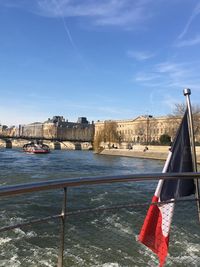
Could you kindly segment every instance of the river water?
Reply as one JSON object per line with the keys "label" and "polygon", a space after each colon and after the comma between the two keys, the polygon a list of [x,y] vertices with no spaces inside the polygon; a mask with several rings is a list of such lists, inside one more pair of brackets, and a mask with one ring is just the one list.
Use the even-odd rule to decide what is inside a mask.
{"label": "river water", "polygon": [[[125,183],[79,187],[68,190],[68,199],[67,206],[69,211],[89,208],[128,204],[138,204],[132,208],[108,211],[85,213],[68,217],[66,226],[64,266],[103,267],[148,267],[158,266],[157,258],[152,252],[136,241],[148,207],[140,204],[150,201],[157,183],[153,181],[150,182]],[[55,179],[74,177],[128,174],[135,173],[161,172],[164,163],[160,161],[122,157],[116,157],[94,154],[90,151],[75,151],[57,150],[45,155],[24,154],[20,149],[0,149],[0,185],[8,185],[26,183]],[[1,233],[0,238],[0,266],[13,267],[52,267],[56,266],[59,241],[59,221],[52,221],[47,224],[45,223]],[[185,202],[176,206],[170,239],[169,254],[166,266],[200,266],[200,227],[198,223],[195,203]],[[0,227],[8,225],[60,213],[63,193],[59,189],[55,191],[42,192],[7,198],[1,198],[0,213]]]}

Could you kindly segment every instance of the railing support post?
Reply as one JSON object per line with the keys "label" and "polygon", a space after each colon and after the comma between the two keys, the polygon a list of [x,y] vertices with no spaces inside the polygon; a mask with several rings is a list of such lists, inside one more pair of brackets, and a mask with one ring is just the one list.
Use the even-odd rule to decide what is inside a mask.
{"label": "railing support post", "polygon": [[63,263],[64,249],[65,232],[65,228],[66,214],[66,209],[67,193],[67,187],[65,187],[64,190],[62,209],[61,215],[61,219],[60,236],[60,243],[58,257],[58,262],[57,267],[63,267]]}

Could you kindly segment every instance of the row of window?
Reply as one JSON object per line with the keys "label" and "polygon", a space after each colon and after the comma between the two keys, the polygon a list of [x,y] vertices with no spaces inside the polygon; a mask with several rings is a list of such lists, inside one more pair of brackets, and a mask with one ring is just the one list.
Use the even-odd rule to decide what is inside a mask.
{"label": "row of window", "polygon": [[[146,134],[147,130],[147,129],[144,129],[140,128],[142,129],[129,130],[131,129],[125,130],[121,130],[117,132],[121,135],[123,134],[128,135],[126,134],[131,135],[129,134],[136,135],[142,135]],[[153,129],[148,129],[148,132],[150,134],[162,134],[166,133],[167,134],[174,133],[175,131],[175,129],[173,128],[169,129],[171,128],[165,128],[157,129],[159,128],[155,129],[155,128]]]}

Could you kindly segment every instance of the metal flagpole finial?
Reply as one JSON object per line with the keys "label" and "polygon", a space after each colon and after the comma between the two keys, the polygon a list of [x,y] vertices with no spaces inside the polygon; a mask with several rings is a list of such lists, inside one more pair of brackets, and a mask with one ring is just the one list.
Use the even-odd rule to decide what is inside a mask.
{"label": "metal flagpole finial", "polygon": [[183,90],[184,96],[189,95],[191,95],[191,90],[188,88],[187,88]]}

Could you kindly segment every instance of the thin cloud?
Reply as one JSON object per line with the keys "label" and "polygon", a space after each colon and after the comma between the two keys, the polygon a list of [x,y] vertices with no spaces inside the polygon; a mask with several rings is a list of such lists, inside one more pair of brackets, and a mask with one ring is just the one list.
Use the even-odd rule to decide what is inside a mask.
{"label": "thin cloud", "polygon": [[136,74],[134,81],[139,83],[146,87],[157,88],[181,88],[190,87],[194,89],[199,91],[200,89],[200,81],[199,74],[200,64],[197,62],[178,63],[171,61],[165,61],[167,62],[162,62],[155,65],[152,65],[149,69],[149,71],[140,72]]}
{"label": "thin cloud", "polygon": [[[37,14],[41,16],[52,17],[56,18],[61,17],[67,18],[68,17],[79,17],[88,18],[93,25],[104,26],[108,25],[113,26],[121,26],[131,28],[136,26],[143,22],[152,17],[153,6],[154,0],[134,0],[136,1],[128,0],[104,0],[100,1],[88,0],[80,1],[82,0],[37,0],[33,1],[15,0],[7,0],[6,3],[0,0],[0,4],[9,7],[16,7],[25,9],[33,13]],[[71,38],[68,30],[66,29],[69,38]]]}
{"label": "thin cloud", "polygon": [[135,76],[134,80],[138,82],[144,82],[153,81],[161,77],[160,76],[160,75],[153,73],[145,73],[139,72],[141,73],[137,73]]}
{"label": "thin cloud", "polygon": [[149,52],[141,51],[128,51],[127,53],[128,57],[135,59],[138,61],[143,61],[151,58],[155,56],[155,54]]}
{"label": "thin cloud", "polygon": [[179,39],[183,38],[184,34],[185,36],[187,32],[188,32],[189,28],[193,21],[200,13],[200,3],[198,3],[194,9],[185,26],[183,30],[179,36],[178,35],[178,39]]}
{"label": "thin cloud", "polygon": [[132,8],[124,10],[120,10],[114,14],[113,15],[103,16],[99,18],[96,19],[95,24],[105,26],[103,25],[120,26],[128,26],[133,27],[146,20],[150,18],[152,16],[149,14],[143,14],[145,13],[145,9],[143,5],[142,7],[135,7],[133,10]]}
{"label": "thin cloud", "polygon": [[156,71],[162,75],[164,83],[166,88],[184,88],[188,86],[190,87],[192,82],[193,85],[195,80],[195,83],[200,85],[200,82],[198,73],[198,69],[200,68],[199,64],[195,64],[194,62],[180,63],[172,62],[168,61],[156,65],[155,67]]}
{"label": "thin cloud", "polygon": [[192,46],[200,44],[200,35],[197,35],[195,38],[186,40],[179,41],[174,45],[177,47],[179,47]]}
{"label": "thin cloud", "polygon": [[[120,7],[121,6],[121,2],[116,0],[112,1],[101,1],[101,3],[99,3],[92,1],[84,1],[84,3],[80,1],[76,1],[76,4],[74,1],[68,0],[38,0],[38,6],[43,15],[54,17],[66,16],[67,17],[84,17],[91,16],[89,17],[98,16],[106,16],[106,15],[115,13]],[[55,8],[58,4],[60,6],[60,10],[55,9]]]}
{"label": "thin cloud", "polygon": [[176,78],[183,78],[189,73],[189,69],[186,68],[186,64],[182,63],[177,63],[166,61],[168,62],[163,62],[156,65],[155,68],[156,72],[161,74],[168,75],[171,77]]}

